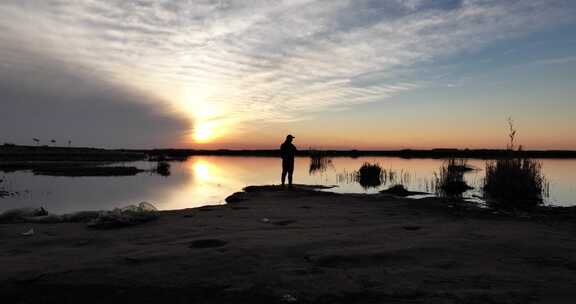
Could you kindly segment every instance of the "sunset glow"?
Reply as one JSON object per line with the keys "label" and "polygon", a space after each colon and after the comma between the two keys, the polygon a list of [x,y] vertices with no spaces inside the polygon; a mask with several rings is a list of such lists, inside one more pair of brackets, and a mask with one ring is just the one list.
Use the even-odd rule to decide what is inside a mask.
{"label": "sunset glow", "polygon": [[[17,130],[4,140],[17,143],[28,143],[32,137],[51,137],[61,133],[60,143],[70,139],[79,144],[129,147],[275,148],[287,133],[297,133],[299,145],[330,148],[381,149],[451,147],[504,147],[506,139],[506,117],[513,116],[519,127],[519,140],[529,149],[575,149],[576,143],[576,124],[571,113],[576,112],[574,89],[576,75],[576,4],[566,0],[488,1],[343,1],[131,1],[37,1],[38,5],[25,5],[17,1],[7,1],[0,3],[0,53],[1,85],[5,93],[0,128]],[[29,108],[37,108],[36,123],[13,127],[29,117]],[[107,117],[107,130],[98,133],[100,121],[85,117],[87,112],[93,117]],[[68,124],[71,116],[80,121],[72,129]]]}
{"label": "sunset glow", "polygon": [[194,132],[194,137],[195,141],[201,143],[209,141],[212,137],[212,132],[209,126],[207,125],[197,125]]}

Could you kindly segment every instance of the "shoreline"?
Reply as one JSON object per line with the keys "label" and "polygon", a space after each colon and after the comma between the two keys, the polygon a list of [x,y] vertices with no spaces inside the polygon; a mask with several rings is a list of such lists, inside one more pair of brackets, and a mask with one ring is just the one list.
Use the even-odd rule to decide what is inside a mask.
{"label": "shoreline", "polygon": [[[79,161],[131,161],[150,159],[154,160],[181,161],[191,156],[242,156],[265,157],[279,157],[279,152],[275,149],[174,149],[170,148],[154,149],[112,149],[81,147],[31,146],[5,144],[0,146],[0,161],[18,160],[23,161],[68,161],[72,160]],[[408,149],[386,150],[369,150],[343,149],[337,150],[331,149],[325,150],[305,149],[297,151],[297,156],[308,156],[319,151],[326,157],[353,157],[382,156],[406,158],[430,158],[434,159],[449,158],[494,159],[511,156],[525,158],[556,159],[576,159],[576,150],[532,150],[512,151],[504,149],[467,149],[445,148],[436,148],[434,149]]]}
{"label": "shoreline", "polygon": [[[291,191],[274,186],[252,186],[230,196],[227,204],[180,210],[160,211],[157,220],[119,229],[88,229],[84,223],[39,224],[35,223],[0,224],[1,253],[0,294],[9,302],[43,303],[52,301],[65,302],[101,303],[105,301],[228,303],[232,301],[250,301],[254,303],[501,303],[553,303],[572,300],[576,295],[576,226],[572,217],[568,220],[555,217],[534,218],[514,217],[466,208],[457,204],[448,204],[438,199],[411,200],[384,194],[340,194],[314,190],[307,186],[298,186]],[[28,228],[36,228],[33,236],[21,236]]]}

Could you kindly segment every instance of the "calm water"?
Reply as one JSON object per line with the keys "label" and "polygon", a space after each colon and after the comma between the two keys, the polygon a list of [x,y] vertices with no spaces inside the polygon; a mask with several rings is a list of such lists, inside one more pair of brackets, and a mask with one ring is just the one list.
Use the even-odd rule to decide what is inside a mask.
{"label": "calm water", "polygon": [[[84,210],[102,210],[147,201],[162,209],[178,209],[223,203],[226,196],[248,185],[255,185],[279,183],[280,163],[279,158],[198,156],[189,158],[186,162],[171,162],[171,176],[164,177],[147,173],[129,177],[62,177],[36,176],[28,172],[0,173],[0,179],[4,180],[0,185],[0,190],[18,191],[18,195],[0,198],[0,211],[12,208],[45,206],[51,212],[60,213]],[[310,158],[297,158],[295,165],[295,183],[337,185],[332,191],[339,192],[371,193],[384,189],[397,182],[402,182],[409,190],[430,192],[434,172],[438,172],[443,160],[427,159],[405,159],[389,157],[362,157],[358,158],[332,158],[332,164],[323,172],[309,173]],[[567,206],[576,205],[576,160],[542,160],[544,172],[550,183],[550,191],[549,204]],[[389,180],[379,188],[365,189],[350,179],[348,174],[355,171],[366,161],[379,163],[389,174]],[[465,193],[469,198],[478,195],[484,174],[485,160],[470,160],[469,164],[480,169],[465,175],[467,182],[477,189]],[[142,168],[150,168],[154,164],[145,162],[132,164]]]}

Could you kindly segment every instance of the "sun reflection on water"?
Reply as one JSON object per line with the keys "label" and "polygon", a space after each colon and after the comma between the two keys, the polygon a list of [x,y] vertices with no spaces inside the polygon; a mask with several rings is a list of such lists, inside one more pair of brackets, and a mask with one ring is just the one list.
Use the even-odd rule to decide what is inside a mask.
{"label": "sun reflection on water", "polygon": [[211,179],[210,168],[210,167],[209,163],[203,161],[199,161],[193,164],[193,171],[196,178],[201,181],[207,181]]}

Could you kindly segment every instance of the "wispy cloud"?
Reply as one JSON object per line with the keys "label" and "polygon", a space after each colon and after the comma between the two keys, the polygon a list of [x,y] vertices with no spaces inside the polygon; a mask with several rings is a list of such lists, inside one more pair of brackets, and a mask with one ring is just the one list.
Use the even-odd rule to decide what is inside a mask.
{"label": "wispy cloud", "polygon": [[566,57],[541,59],[533,61],[531,64],[540,65],[555,65],[562,64],[575,63],[576,61],[576,56],[568,56]]}
{"label": "wispy cloud", "polygon": [[513,37],[565,22],[572,22],[576,7],[570,0],[457,0],[425,1],[322,0],[184,1],[159,1],[93,0],[75,1],[7,0],[0,4],[0,63],[5,69],[18,68],[28,61],[20,49],[29,49],[61,60],[61,64],[96,71],[111,81],[155,95],[189,111],[192,116],[206,108],[211,109],[203,116],[198,114],[195,121],[233,123],[260,120],[271,122],[297,120],[327,109],[347,107],[360,103],[379,101],[389,96],[420,87],[427,81],[414,73],[408,77],[393,77],[400,71],[460,52],[473,51],[497,40]]}

